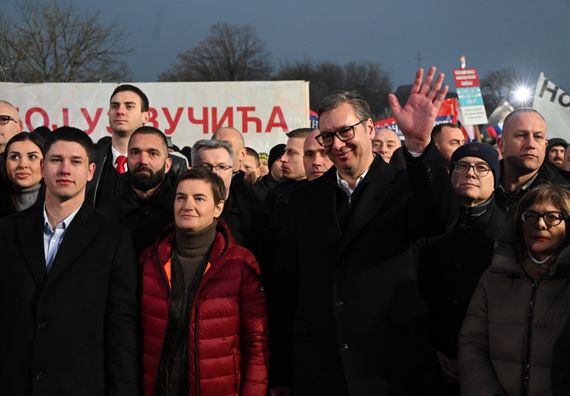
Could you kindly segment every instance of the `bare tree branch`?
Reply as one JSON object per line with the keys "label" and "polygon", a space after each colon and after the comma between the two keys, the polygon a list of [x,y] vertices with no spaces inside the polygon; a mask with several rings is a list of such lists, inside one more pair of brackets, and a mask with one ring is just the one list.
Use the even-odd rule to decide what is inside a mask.
{"label": "bare tree branch", "polygon": [[387,94],[392,91],[392,85],[389,74],[377,63],[363,62],[351,62],[343,66],[338,64],[329,62],[316,63],[308,59],[301,61],[287,62],[280,66],[275,78],[279,80],[303,80],[310,81],[310,107],[316,110],[321,100],[327,95],[334,91],[341,90],[357,90],[367,99],[374,114],[378,115],[382,113],[387,106]]}
{"label": "bare tree branch", "polygon": [[208,36],[195,47],[177,54],[178,62],[158,77],[162,81],[240,81],[269,79],[271,74],[270,54],[266,51],[264,42],[258,37],[254,27],[250,25],[238,26],[220,22],[212,25]]}
{"label": "bare tree branch", "polygon": [[19,17],[10,20],[0,9],[0,79],[6,81],[32,82],[111,81],[126,79],[130,73],[122,57],[132,51],[123,47],[124,31],[116,24],[103,25],[99,12],[81,12],[70,3],[63,0],[23,0],[19,5]]}

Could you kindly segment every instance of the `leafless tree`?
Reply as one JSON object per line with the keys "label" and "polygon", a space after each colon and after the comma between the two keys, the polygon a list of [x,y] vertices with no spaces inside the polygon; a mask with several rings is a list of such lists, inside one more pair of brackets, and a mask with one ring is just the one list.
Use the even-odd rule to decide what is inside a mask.
{"label": "leafless tree", "polygon": [[341,90],[356,90],[364,96],[371,106],[373,113],[377,115],[381,114],[387,106],[387,94],[393,89],[389,74],[379,64],[370,62],[351,62],[345,65],[328,62],[316,63],[308,59],[300,61],[288,62],[281,66],[275,77],[279,80],[305,80],[310,81],[310,104],[312,109],[316,110],[321,100],[327,95],[334,91]]}
{"label": "leafless tree", "polygon": [[265,44],[258,36],[254,27],[250,25],[235,25],[219,22],[211,26],[209,35],[195,47],[182,52],[177,55],[178,63],[174,64],[170,69],[159,76],[160,81],[248,81],[269,79],[272,71],[269,53],[265,49]]}
{"label": "leafless tree", "polygon": [[510,68],[488,71],[481,79],[481,90],[488,115],[501,103],[503,99],[511,100],[512,92],[523,80],[522,74]]}
{"label": "leafless tree", "polygon": [[122,58],[131,51],[122,45],[124,38],[123,30],[115,24],[102,24],[99,12],[81,11],[63,0],[23,0],[18,6],[19,14],[10,17],[0,9],[0,80],[8,81],[31,82],[111,81],[125,79],[129,74],[128,68]]}

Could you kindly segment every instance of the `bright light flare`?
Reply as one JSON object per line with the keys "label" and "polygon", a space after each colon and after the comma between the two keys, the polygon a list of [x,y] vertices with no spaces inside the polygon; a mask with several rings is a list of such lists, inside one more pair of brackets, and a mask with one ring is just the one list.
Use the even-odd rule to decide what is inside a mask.
{"label": "bright light flare", "polygon": [[529,101],[531,97],[531,91],[529,87],[520,85],[522,86],[517,87],[513,92],[514,98],[517,102],[521,103],[525,103]]}

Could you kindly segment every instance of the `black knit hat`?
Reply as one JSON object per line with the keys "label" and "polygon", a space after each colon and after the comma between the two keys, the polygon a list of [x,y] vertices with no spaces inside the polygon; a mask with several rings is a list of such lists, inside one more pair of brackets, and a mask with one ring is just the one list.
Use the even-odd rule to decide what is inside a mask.
{"label": "black knit hat", "polygon": [[451,159],[452,164],[465,157],[476,157],[481,159],[487,163],[491,168],[494,178],[494,187],[497,188],[499,184],[499,163],[498,154],[495,148],[490,145],[485,143],[472,142],[461,146],[453,152]]}
{"label": "black knit hat", "polygon": [[568,144],[566,140],[562,138],[551,138],[553,139],[548,139],[548,143],[546,151],[547,154],[550,150],[552,148],[555,146],[561,146],[565,148],[565,150],[568,146]]}
{"label": "black knit hat", "polygon": [[268,169],[271,170],[273,163],[277,160],[284,154],[286,145],[284,144],[278,144],[271,149],[269,153],[268,165]]}

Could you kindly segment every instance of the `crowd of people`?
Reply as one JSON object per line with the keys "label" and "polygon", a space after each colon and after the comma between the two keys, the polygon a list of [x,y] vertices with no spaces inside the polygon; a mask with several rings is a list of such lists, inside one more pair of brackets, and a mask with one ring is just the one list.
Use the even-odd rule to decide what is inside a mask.
{"label": "crowd of people", "polygon": [[136,85],[120,84],[110,95],[108,115],[112,135],[96,143],[83,131],[72,126],[23,132],[16,105],[0,99],[0,306],[6,320],[0,328],[0,388],[8,395],[139,395],[152,396],[197,395],[306,396],[329,395],[570,395],[570,238],[565,228],[570,219],[570,172],[565,153],[568,143],[549,130],[543,115],[531,108],[517,109],[506,117],[497,146],[468,140],[458,123],[435,124],[437,112],[448,91],[435,67],[417,72],[406,104],[389,94],[390,108],[404,139],[389,129],[376,129],[368,102],[355,91],[333,92],[320,103],[318,127],[289,130],[286,142],[262,154],[247,146],[243,135],[231,126],[212,131],[212,136],[179,150],[160,129],[145,125],[149,119],[149,99]]}

